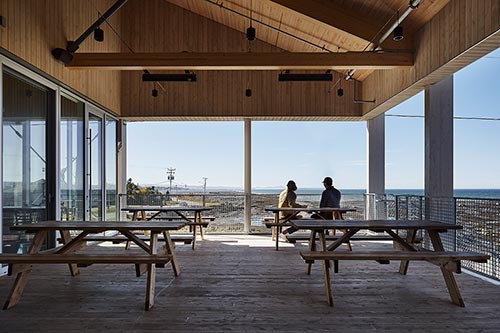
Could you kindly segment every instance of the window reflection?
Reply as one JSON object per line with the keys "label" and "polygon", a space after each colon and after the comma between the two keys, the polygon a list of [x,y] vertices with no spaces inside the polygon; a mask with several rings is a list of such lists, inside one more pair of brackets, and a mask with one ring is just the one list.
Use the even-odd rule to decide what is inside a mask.
{"label": "window reflection", "polygon": [[61,220],[84,220],[85,217],[84,204],[84,103],[64,96],[61,99],[60,147],[60,184]]}
{"label": "window reflection", "polygon": [[11,232],[9,226],[17,224],[33,223],[47,218],[46,189],[46,128],[50,94],[49,90],[30,81],[4,71],[3,76],[3,165],[3,192],[2,196],[3,204],[3,252],[10,253],[21,253],[26,252],[30,235],[19,232]]}

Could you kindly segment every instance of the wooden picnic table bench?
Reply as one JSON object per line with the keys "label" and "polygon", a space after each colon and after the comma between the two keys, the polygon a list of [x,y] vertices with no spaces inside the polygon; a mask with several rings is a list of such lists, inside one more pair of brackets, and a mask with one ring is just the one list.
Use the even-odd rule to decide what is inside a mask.
{"label": "wooden picnic table bench", "polygon": [[[101,235],[92,235],[85,237],[84,241],[101,242],[111,242],[117,244],[124,242],[129,241],[129,239],[122,235],[105,236]],[[170,237],[173,242],[181,242],[185,244],[191,244],[193,240],[193,236],[188,234],[184,235],[171,234]],[[144,241],[150,240],[148,236],[138,234],[137,237]],[[164,239],[162,235],[158,235],[158,241],[163,241]]]}
{"label": "wooden picnic table bench", "polygon": [[[137,265],[144,264],[154,264],[162,267],[166,264],[171,261],[173,257],[170,255],[158,255],[128,254],[122,255],[80,254],[67,254],[63,255],[43,254],[0,254],[0,263],[9,264],[8,272],[8,276],[16,274],[27,269],[31,269],[31,264],[76,264],[80,267],[95,264],[133,264]],[[25,267],[19,268],[19,264],[30,265],[29,268]]]}
{"label": "wooden picnic table bench", "polygon": [[435,264],[455,273],[461,273],[461,269],[460,260],[468,260],[481,263],[486,263],[490,256],[484,254],[472,252],[467,252],[445,251],[441,252],[429,251],[417,251],[413,252],[407,251],[390,251],[384,250],[382,251],[324,251],[300,252],[301,257],[307,262],[312,262],[315,260],[373,260],[383,264],[389,264],[391,260],[406,261],[426,261]]}
{"label": "wooden picnic table bench", "polygon": [[[461,273],[461,260],[470,260],[478,262],[486,262],[490,257],[482,253],[445,251],[439,234],[451,230],[462,229],[462,226],[442,223],[430,220],[313,220],[305,221],[292,219],[291,223],[299,230],[310,230],[311,234],[309,247],[310,251],[301,253],[302,258],[306,260],[307,266],[306,272],[310,275],[311,265],[314,260],[323,260],[324,279],[328,305],[333,306],[330,279],[330,261],[334,261],[336,268],[339,260],[375,260],[386,265],[391,260],[401,260],[399,274],[407,274],[409,262],[414,260],[427,261],[438,266],[441,271],[453,303],[463,307],[464,303],[453,273]],[[384,232],[392,237],[399,250],[381,251],[342,251],[337,249],[345,242],[352,239],[360,230],[369,230],[377,232]],[[428,234],[432,244],[433,250],[417,248],[414,244],[418,230],[424,230]],[[345,233],[328,246],[326,243],[325,230],[344,229]],[[316,251],[316,234],[319,234],[320,242],[320,251]],[[407,231],[406,237],[402,237],[395,231]]]}
{"label": "wooden picnic table bench", "polygon": [[[274,213],[274,219],[269,218],[271,217],[264,218],[264,223],[266,227],[271,228],[272,232],[272,240],[276,241],[275,249],[278,251],[279,247],[279,236],[284,226],[290,226],[290,221],[296,218],[300,212],[315,213],[332,213],[334,219],[343,219],[343,214],[347,212],[351,212],[356,211],[355,209],[342,207],[343,208],[329,207],[269,207],[265,208],[265,212],[266,211]],[[280,217],[280,212],[285,212],[289,215],[285,217]]]}
{"label": "wooden picnic table bench", "polygon": [[[133,221],[145,221],[158,220],[177,221],[175,220],[185,221],[192,231],[193,232],[192,249],[195,250],[196,236],[196,227],[199,227],[200,235],[201,239],[204,240],[204,235],[203,228],[208,226],[208,222],[203,218],[202,213],[213,209],[209,207],[193,206],[130,206],[122,208],[123,211],[127,211],[133,214],[132,218]],[[164,218],[159,218],[162,213],[168,213],[175,214],[176,216]],[[131,243],[127,242],[126,247],[128,249]],[[209,217],[212,222],[216,217]],[[185,213],[191,213],[195,215],[189,216]],[[149,216],[147,216],[147,212],[153,213]]]}
{"label": "wooden picnic table bench", "polygon": [[[349,238],[349,241],[393,241],[393,239],[390,235],[384,234],[376,234],[372,235],[356,235]],[[295,243],[298,241],[310,241],[310,234],[304,233],[295,233],[286,235],[286,238],[289,243]],[[342,236],[336,235],[325,235],[326,241],[333,241],[337,240]],[[417,237],[414,239],[414,243],[422,243],[422,237]],[[319,235],[316,235],[316,240],[319,241]],[[347,240],[344,242],[347,243]]]}
{"label": "wooden picnic table bench", "polygon": [[[16,305],[20,299],[34,264],[68,264],[73,277],[80,273],[77,265],[106,264],[112,263],[121,264],[135,264],[137,276],[147,270],[147,281],[145,307],[147,311],[154,305],[156,266],[163,266],[171,261],[175,277],[180,274],[180,269],[175,255],[173,243],[169,234],[169,230],[178,230],[186,224],[182,222],[153,222],[103,221],[45,221],[36,223],[11,226],[10,230],[19,230],[36,233],[33,237],[27,254],[16,255],[10,254],[0,254],[0,263],[9,264],[9,273],[17,275],[3,309],[8,309]],[[107,253],[95,255],[73,253],[86,244],[86,237],[92,234],[99,234],[107,231],[116,231],[145,251],[145,254],[138,255],[129,253],[125,254]],[[48,234],[54,231],[60,231],[63,247],[41,252],[41,248]],[[150,233],[149,243],[145,242],[132,232],[147,229]],[[165,245],[158,248],[158,234],[163,234]],[[71,238],[70,231],[77,233],[75,237]],[[103,247],[101,251],[106,251],[107,247]]]}

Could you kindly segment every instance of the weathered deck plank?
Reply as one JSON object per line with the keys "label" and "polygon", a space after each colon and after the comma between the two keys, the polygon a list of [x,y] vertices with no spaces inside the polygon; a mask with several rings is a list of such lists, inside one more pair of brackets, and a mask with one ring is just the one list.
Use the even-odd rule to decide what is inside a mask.
{"label": "weathered deck plank", "polygon": [[[35,267],[19,304],[7,311],[0,311],[1,331],[10,332],[19,331],[152,331],[186,332],[207,331],[279,331],[294,332],[317,331],[363,331],[376,330],[392,332],[411,331],[497,331],[500,323],[497,313],[500,287],[466,274],[456,275],[466,305],[464,309],[451,304],[440,270],[428,263],[411,262],[407,276],[398,274],[399,262],[381,266],[375,262],[340,262],[340,273],[332,274],[334,307],[329,307],[324,300],[324,289],[321,265],[313,265],[311,276],[307,276],[299,252],[308,250],[304,243],[288,244],[283,242],[277,253],[269,236],[207,235],[206,240],[198,243],[200,251],[191,251],[189,246],[177,245],[177,253],[183,273],[176,279],[170,267],[157,269],[155,307],[149,312],[143,311],[146,276],[136,277],[134,269],[125,265],[96,265],[82,269],[80,276],[70,277],[67,265],[47,265]],[[0,298],[6,299],[14,277],[0,277]],[[356,242],[353,246],[365,249],[372,246],[392,248],[392,244]],[[123,250],[122,246],[116,245],[117,251]]]}

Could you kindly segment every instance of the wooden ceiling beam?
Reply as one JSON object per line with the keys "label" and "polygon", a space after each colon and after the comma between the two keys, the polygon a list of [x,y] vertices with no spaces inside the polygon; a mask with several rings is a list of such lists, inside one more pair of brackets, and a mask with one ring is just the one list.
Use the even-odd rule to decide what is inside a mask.
{"label": "wooden ceiling beam", "polygon": [[71,63],[65,67],[72,69],[128,70],[324,70],[369,69],[391,69],[399,67],[412,67],[414,62],[414,55],[409,53],[355,52],[333,53],[295,53],[283,52],[261,53],[191,53],[184,52],[180,53],[76,53]]}
{"label": "wooden ceiling beam", "polygon": [[[385,33],[387,29],[394,22],[383,22],[375,17],[367,17],[347,9],[332,1],[309,0],[307,1],[285,0],[269,0],[279,5],[286,9],[296,12],[321,23],[353,35],[366,41],[367,45],[371,43],[370,49],[373,44],[378,42],[381,36]],[[405,39],[397,42],[388,37],[381,45],[382,48],[389,49],[413,49],[412,39],[405,35]]]}

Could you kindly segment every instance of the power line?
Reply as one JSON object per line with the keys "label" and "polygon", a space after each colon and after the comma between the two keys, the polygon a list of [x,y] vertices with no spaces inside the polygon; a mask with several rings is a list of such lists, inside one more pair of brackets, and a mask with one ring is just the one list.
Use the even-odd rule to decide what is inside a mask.
{"label": "power line", "polygon": [[[500,121],[500,118],[490,117],[468,117],[458,116],[454,116],[453,119],[458,120],[473,120],[492,121]],[[392,117],[409,118],[425,118],[425,116],[421,115],[411,115],[391,114],[387,114],[384,116],[388,117]]]}

